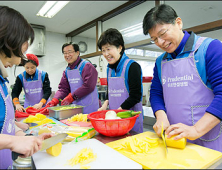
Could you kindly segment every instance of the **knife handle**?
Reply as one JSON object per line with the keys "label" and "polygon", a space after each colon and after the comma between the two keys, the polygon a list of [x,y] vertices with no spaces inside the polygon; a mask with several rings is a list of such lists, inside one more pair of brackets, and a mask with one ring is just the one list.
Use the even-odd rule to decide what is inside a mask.
{"label": "knife handle", "polygon": [[18,156],[22,155],[22,154],[12,151],[12,160],[15,161],[18,157]]}

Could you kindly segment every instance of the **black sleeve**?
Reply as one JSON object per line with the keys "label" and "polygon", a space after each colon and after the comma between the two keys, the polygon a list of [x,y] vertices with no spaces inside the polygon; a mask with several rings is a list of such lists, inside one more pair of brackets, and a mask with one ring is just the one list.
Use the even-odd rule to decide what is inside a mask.
{"label": "black sleeve", "polygon": [[47,101],[50,96],[52,92],[51,90],[50,83],[48,75],[48,72],[47,74],[46,72],[45,77],[43,84],[43,98]]}
{"label": "black sleeve", "polygon": [[16,78],[16,80],[12,90],[11,97],[12,95],[12,100],[15,98],[19,98],[20,92],[21,94],[22,88],[23,88],[22,83],[18,75]]}
{"label": "black sleeve", "polygon": [[140,102],[142,95],[141,88],[142,84],[141,79],[141,68],[139,64],[135,62],[133,62],[130,67],[129,70],[128,76],[129,90],[129,97],[121,104],[121,108],[123,109],[127,109],[127,110],[131,108],[136,104]]}

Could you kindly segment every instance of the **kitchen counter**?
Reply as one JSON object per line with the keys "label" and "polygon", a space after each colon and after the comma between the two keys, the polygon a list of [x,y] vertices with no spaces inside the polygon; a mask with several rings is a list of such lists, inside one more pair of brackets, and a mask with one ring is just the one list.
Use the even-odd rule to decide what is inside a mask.
{"label": "kitchen counter", "polygon": [[[110,142],[124,138],[130,136],[136,135],[137,133],[133,131],[131,131],[125,135],[118,137],[108,137],[98,133],[94,136],[94,138],[100,141],[105,144]],[[222,169],[222,159],[221,159],[215,163],[211,166],[206,169]],[[36,169],[34,163],[32,159],[32,169]]]}
{"label": "kitchen counter", "polygon": [[[125,138],[129,136],[132,136],[138,134],[137,132],[131,131],[125,135],[117,137],[108,137],[101,134],[97,132],[95,136],[93,137],[96,139],[105,144],[110,142]],[[209,169],[222,169],[222,159],[221,159],[208,168]],[[34,164],[33,160],[31,161],[32,165],[32,169],[36,169]],[[22,119],[18,120],[21,121],[21,120]]]}
{"label": "kitchen counter", "polygon": [[[105,144],[113,141],[128,137],[128,136],[132,136],[138,134],[137,132],[131,131],[125,135],[118,137],[108,137],[101,134],[97,133],[94,138],[100,141]],[[222,158],[215,163],[206,169],[222,169]]]}

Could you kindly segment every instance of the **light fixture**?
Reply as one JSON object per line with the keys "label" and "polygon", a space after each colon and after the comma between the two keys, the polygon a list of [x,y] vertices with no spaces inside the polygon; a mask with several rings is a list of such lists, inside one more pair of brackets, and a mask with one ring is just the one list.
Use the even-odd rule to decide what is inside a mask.
{"label": "light fixture", "polygon": [[144,33],[143,32],[142,25],[142,21],[141,23],[137,24],[134,25],[124,29],[120,30],[120,31],[123,35],[125,37],[130,37]]}
{"label": "light fixture", "polygon": [[51,18],[57,13],[66,5],[70,2],[68,1],[47,1],[43,7],[41,8],[37,14],[37,16],[48,17],[46,18]]}

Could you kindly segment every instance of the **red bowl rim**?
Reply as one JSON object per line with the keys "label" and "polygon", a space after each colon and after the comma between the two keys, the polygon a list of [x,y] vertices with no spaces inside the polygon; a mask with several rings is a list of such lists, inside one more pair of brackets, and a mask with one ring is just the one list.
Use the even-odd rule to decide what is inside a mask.
{"label": "red bowl rim", "polygon": [[[92,120],[101,121],[105,121],[103,120],[108,121],[113,121],[113,120],[117,121],[121,121],[128,120],[139,117],[139,116],[141,113],[134,116],[128,118],[116,119],[102,119],[92,118],[91,116],[92,114],[96,114],[97,113],[93,112],[87,115],[88,120],[89,119]],[[124,110],[122,111],[126,111],[128,110]],[[96,112],[98,112],[97,110]]]}

